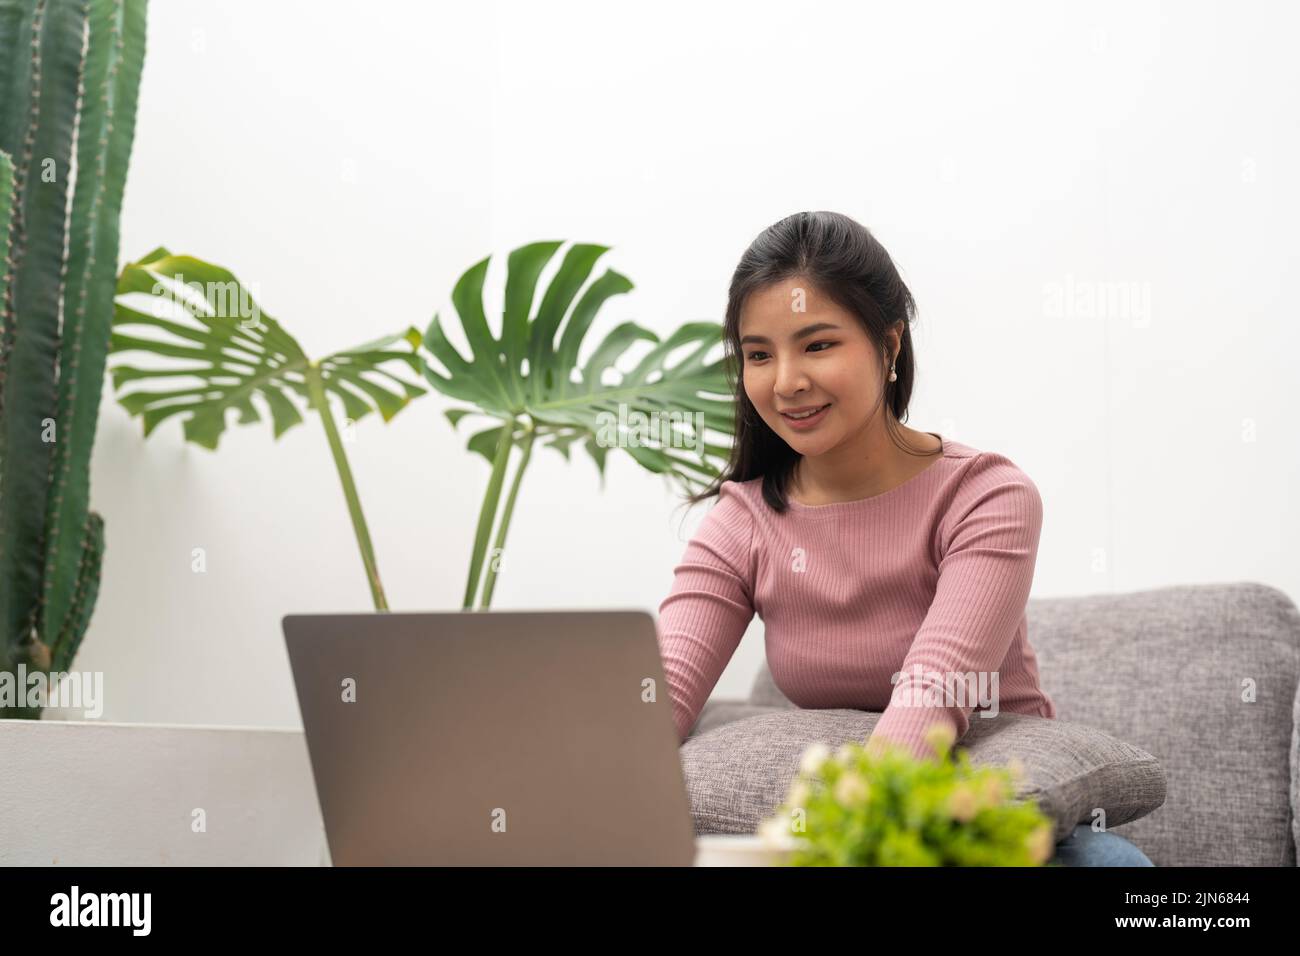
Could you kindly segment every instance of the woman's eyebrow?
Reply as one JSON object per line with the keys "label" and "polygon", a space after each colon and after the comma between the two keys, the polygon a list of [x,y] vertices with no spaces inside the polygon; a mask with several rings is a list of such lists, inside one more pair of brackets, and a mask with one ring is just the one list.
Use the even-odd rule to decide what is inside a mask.
{"label": "woman's eyebrow", "polygon": [[[807,326],[792,334],[792,339],[798,340],[821,331],[834,330],[839,330],[839,326],[829,323],[821,322]],[[740,345],[751,343],[770,344],[771,340],[763,336],[750,334],[741,338]]]}

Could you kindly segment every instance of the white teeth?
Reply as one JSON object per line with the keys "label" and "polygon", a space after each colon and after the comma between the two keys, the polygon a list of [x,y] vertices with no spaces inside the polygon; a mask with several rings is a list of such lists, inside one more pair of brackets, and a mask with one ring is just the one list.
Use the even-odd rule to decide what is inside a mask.
{"label": "white teeth", "polygon": [[825,406],[805,413],[798,414],[782,413],[794,419],[803,419],[819,413]]}

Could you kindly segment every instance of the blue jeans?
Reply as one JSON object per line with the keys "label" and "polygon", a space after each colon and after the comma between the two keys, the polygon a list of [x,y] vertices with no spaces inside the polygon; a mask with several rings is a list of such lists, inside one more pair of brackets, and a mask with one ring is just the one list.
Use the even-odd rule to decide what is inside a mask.
{"label": "blue jeans", "polygon": [[1094,831],[1089,824],[1079,824],[1065,839],[1056,844],[1056,853],[1049,861],[1049,865],[1076,866],[1136,866],[1149,867],[1154,865],[1138,847],[1123,837],[1109,831]]}

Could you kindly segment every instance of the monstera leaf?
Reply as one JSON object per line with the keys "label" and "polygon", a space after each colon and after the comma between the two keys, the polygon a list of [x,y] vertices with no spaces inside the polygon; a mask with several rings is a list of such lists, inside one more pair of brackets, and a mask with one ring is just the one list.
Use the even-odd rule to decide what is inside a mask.
{"label": "monstera leaf", "polygon": [[[499,423],[471,436],[467,447],[490,461],[493,470],[480,518],[464,604],[471,608],[481,573],[487,574],[482,607],[489,605],[519,484],[535,441],[556,449],[568,459],[570,446],[579,442],[596,463],[603,489],[608,451],[621,448],[643,467],[692,492],[712,482],[725,464],[731,448],[707,441],[705,431],[732,435],[734,407],[723,358],[708,363],[706,354],[722,340],[722,326],[711,322],[689,322],[664,339],[628,320],[609,331],[581,364],[578,356],[603,303],[634,288],[627,278],[609,269],[588,284],[597,262],[609,246],[572,244],[541,295],[534,314],[540,275],[563,243],[551,241],[522,246],[509,255],[499,337],[489,326],[483,303],[483,287],[489,259],[476,263],[456,283],[451,299],[471,354],[467,357],[451,343],[437,314],[423,335],[422,372],[436,390],[472,406],[445,412],[454,427],[471,414],[493,418]],[[483,566],[512,447],[523,449],[488,567]],[[651,345],[626,372],[616,365],[638,341]]]}
{"label": "monstera leaf", "polygon": [[[388,609],[356,487],[328,398],[332,395],[352,422],[377,410],[386,422],[426,389],[390,369],[405,366],[409,376],[421,368],[417,352],[421,336],[414,328],[312,361],[279,323],[263,312],[246,287],[227,270],[194,257],[173,255],[161,247],[124,268],[119,278],[111,345],[111,374],[118,401],[130,414],[141,416],[146,437],[165,419],[182,414],[185,438],[208,449],[216,449],[233,410],[242,425],[269,417],[275,439],[303,420],[303,407],[320,415],[344,492],[376,609]],[[121,361],[122,354],[145,353],[152,359],[143,367]],[[132,305],[140,293],[150,296],[148,312]]]}
{"label": "monstera leaf", "polygon": [[[443,394],[475,405],[445,412],[454,427],[465,415],[480,414],[515,423],[524,414],[532,421],[534,438],[566,455],[573,444],[580,441],[597,465],[603,487],[605,462],[610,448],[621,448],[644,467],[694,490],[713,481],[727,458],[730,447],[705,442],[705,428],[729,436],[733,428],[733,405],[722,359],[706,365],[706,353],[722,339],[722,326],[711,322],[688,322],[662,342],[655,333],[628,320],[610,331],[581,366],[577,357],[600,308],[610,297],[633,289],[630,280],[608,269],[577,296],[608,246],[573,244],[543,293],[535,318],[530,318],[539,276],[563,243],[539,241],[510,253],[500,338],[491,333],[481,298],[489,259],[482,260],[460,278],[451,297],[472,356],[466,359],[449,341],[436,314],[425,333],[424,348],[446,373],[423,361],[424,378]],[[474,434],[468,447],[493,462],[505,423]],[[615,364],[638,340],[653,343],[630,371],[620,373]],[[605,383],[611,372],[617,381]]]}
{"label": "monstera leaf", "polygon": [[[337,398],[349,419],[356,422],[377,409],[386,422],[426,389],[389,371],[386,366],[396,363],[418,372],[419,331],[414,328],[311,362],[297,342],[272,318],[263,312],[246,287],[227,270],[193,257],[173,255],[162,247],[124,268],[119,278],[111,350],[114,358],[133,350],[176,361],[145,369],[116,360],[110,369],[115,390],[131,385],[135,389],[118,395],[118,402],[132,414],[141,416],[146,436],[165,419],[182,414],[186,439],[214,450],[227,426],[228,412],[235,410],[240,424],[254,423],[269,415],[275,438],[304,419],[298,404],[313,407],[315,378],[324,392]],[[142,313],[121,300],[132,293],[147,293],[161,306]]]}

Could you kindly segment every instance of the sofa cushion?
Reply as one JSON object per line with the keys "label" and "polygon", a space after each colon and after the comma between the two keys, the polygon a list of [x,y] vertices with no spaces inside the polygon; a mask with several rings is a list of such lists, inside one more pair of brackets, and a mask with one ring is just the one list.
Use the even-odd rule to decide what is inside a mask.
{"label": "sofa cushion", "polygon": [[[956,748],[967,751],[973,765],[1004,765],[1018,757],[1024,771],[1016,796],[1034,800],[1054,823],[1055,840],[1064,839],[1078,823],[1091,823],[1100,809],[1107,829],[1139,818],[1158,808],[1166,798],[1166,779],[1160,763],[1148,753],[1090,727],[1067,721],[1003,712],[992,718],[974,718]],[[753,833],[784,799],[795,776],[806,747],[821,741],[833,750],[848,741],[864,742],[871,734],[881,714],[853,709],[796,709],[747,705],[762,712],[729,720],[690,736],[681,746],[680,754],[697,834]]]}
{"label": "sofa cushion", "polygon": [[707,701],[696,722],[688,734],[688,738],[704,734],[725,724],[756,715],[784,711],[784,707],[754,704],[749,702],[732,699],[715,699]]}

